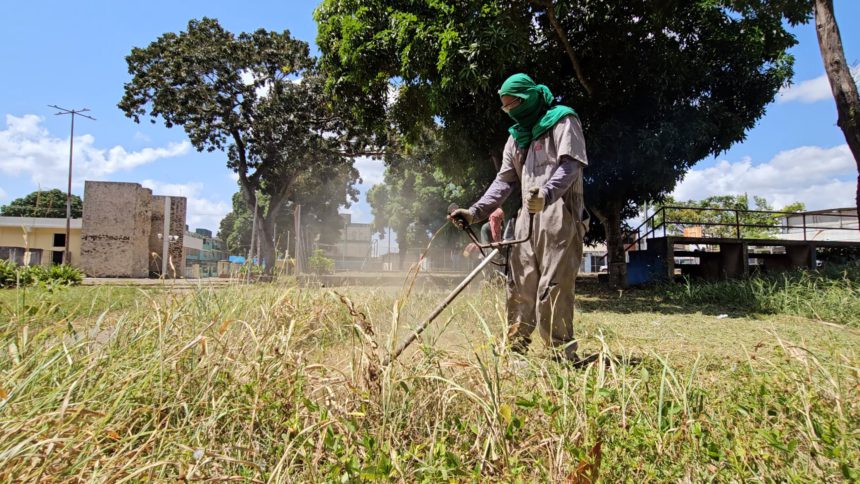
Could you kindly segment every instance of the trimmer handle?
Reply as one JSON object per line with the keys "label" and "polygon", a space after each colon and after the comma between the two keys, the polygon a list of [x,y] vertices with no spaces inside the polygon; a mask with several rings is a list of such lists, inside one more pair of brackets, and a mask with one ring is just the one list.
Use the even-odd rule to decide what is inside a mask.
{"label": "trimmer handle", "polygon": [[[524,238],[516,240],[506,240],[499,242],[491,242],[487,244],[482,244],[478,239],[471,227],[466,220],[461,217],[453,216],[453,213],[460,208],[456,203],[451,203],[448,208],[448,214],[457,221],[456,226],[467,233],[472,242],[481,250],[482,254],[484,249],[495,249],[513,245],[517,245],[528,241],[531,237],[533,227],[534,213],[529,213],[529,226],[528,233]],[[540,189],[531,189],[535,191]]]}
{"label": "trimmer handle", "polygon": [[454,216],[453,213],[459,209],[459,205],[455,203],[451,203],[448,208],[447,212],[449,216],[450,216],[457,221],[456,226],[462,230],[468,231],[469,225],[467,221],[461,216]]}

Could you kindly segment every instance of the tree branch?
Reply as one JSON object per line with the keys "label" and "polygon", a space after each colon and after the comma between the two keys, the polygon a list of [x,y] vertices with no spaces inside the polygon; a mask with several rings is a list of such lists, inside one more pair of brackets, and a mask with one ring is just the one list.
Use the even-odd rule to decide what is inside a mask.
{"label": "tree branch", "polygon": [[549,22],[563,46],[572,65],[577,79],[589,96],[593,95],[594,90],[592,86],[585,76],[578,57],[572,47],[563,28],[559,22],[555,14],[555,6],[552,0],[532,0],[533,4],[543,7],[545,9]]}

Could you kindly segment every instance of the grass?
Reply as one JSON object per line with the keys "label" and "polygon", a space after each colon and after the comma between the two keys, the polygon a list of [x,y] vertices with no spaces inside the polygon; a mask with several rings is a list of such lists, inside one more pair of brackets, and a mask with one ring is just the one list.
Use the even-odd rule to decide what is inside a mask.
{"label": "grass", "polygon": [[687,305],[702,304],[769,314],[790,314],[860,328],[860,261],[849,264],[830,267],[815,272],[797,271],[747,279],[707,283],[687,281],[683,284],[666,288],[669,299]]}
{"label": "grass", "polygon": [[719,300],[704,304],[656,289],[617,293],[589,286],[579,288],[577,330],[583,353],[599,353],[607,362],[575,371],[544,358],[541,343],[535,343],[528,359],[516,359],[505,350],[504,297],[500,289],[485,288],[465,293],[391,369],[381,369],[374,345],[384,352],[431,310],[444,294],[430,290],[399,299],[397,292],[366,288],[310,289],[287,284],[184,290],[75,287],[59,291],[9,290],[0,293],[0,480],[163,481],[181,479],[264,481],[446,480],[515,481],[835,481],[860,479],[860,335],[851,327],[824,325],[797,312],[752,311],[742,304],[725,310]]}

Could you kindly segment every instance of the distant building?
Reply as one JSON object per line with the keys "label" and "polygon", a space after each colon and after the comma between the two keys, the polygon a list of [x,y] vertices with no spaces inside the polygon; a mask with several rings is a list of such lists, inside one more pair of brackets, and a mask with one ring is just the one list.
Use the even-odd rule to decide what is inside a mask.
{"label": "distant building", "polygon": [[858,221],[856,207],[838,208],[803,212],[790,215],[783,219],[782,225],[792,227],[785,230],[785,234],[780,234],[777,238],[789,240],[808,240],[841,241],[851,242],[860,240],[860,230],[858,230]]}
{"label": "distant building", "polygon": [[[186,199],[182,197],[153,195],[151,191],[136,183],[102,182],[85,181],[83,218],[71,220],[69,247],[71,264],[81,269],[90,277],[124,277],[139,278],[161,275],[165,237],[167,241],[167,277],[188,277],[186,266],[199,265],[201,277],[217,276],[217,262],[228,258],[223,243],[205,229],[199,229],[194,233],[186,233]],[[65,218],[0,217],[0,259],[11,260],[18,264],[61,264],[65,247]],[[191,258],[191,264],[186,264],[187,253]],[[165,211],[170,213],[165,225]]]}
{"label": "distant building", "polygon": [[579,271],[581,273],[595,273],[600,272],[602,267],[608,266],[607,251],[605,244],[599,244],[595,246],[584,245],[583,250],[583,255]]}
{"label": "distant building", "polygon": [[341,220],[340,238],[337,243],[329,245],[320,245],[327,257],[334,259],[335,263],[335,270],[339,271],[352,270],[362,270],[373,255],[372,224],[351,222],[351,214],[340,214]]}
{"label": "distant building", "polygon": [[185,231],[184,244],[186,266],[185,271],[186,277],[218,277],[218,261],[227,261],[229,256],[224,242],[219,239],[214,237],[211,231],[206,229],[197,228],[194,232]]}
{"label": "distant building", "polygon": [[[26,262],[30,265],[49,265],[62,263],[65,246],[65,238],[66,218],[11,217],[0,216],[0,259],[12,261],[21,266]],[[71,219],[70,224],[70,236],[69,245],[71,264],[75,266],[80,266],[81,258],[81,233],[82,219]]]}

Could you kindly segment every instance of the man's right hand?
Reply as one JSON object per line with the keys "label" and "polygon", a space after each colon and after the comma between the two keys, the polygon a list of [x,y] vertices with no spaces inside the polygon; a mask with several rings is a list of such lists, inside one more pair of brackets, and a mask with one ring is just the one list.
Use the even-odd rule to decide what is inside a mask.
{"label": "man's right hand", "polygon": [[473,223],[473,217],[470,211],[467,209],[458,208],[448,214],[447,218],[459,228],[462,230]]}

